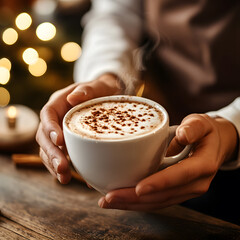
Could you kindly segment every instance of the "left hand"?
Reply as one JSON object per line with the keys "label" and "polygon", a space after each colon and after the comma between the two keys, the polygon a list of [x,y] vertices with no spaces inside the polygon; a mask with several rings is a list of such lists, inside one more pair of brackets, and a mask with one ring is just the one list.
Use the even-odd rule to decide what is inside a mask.
{"label": "left hand", "polygon": [[36,139],[40,147],[40,156],[45,166],[54,177],[58,179],[60,183],[65,184],[69,182],[71,178],[71,173],[63,135],[62,128],[62,120],[67,111],[74,106],[82,102],[98,97],[117,94],[120,94],[123,90],[118,77],[111,73],[107,73],[100,76],[96,79],[92,81],[84,83],[75,83],[52,94],[52,95],[41,111],[40,116],[41,121],[36,135]]}
{"label": "left hand", "polygon": [[199,196],[207,192],[212,180],[222,164],[232,158],[237,148],[237,133],[235,127],[227,120],[220,118],[213,119],[205,114],[193,114],[186,117],[178,128],[174,142],[169,149],[173,152],[181,145],[194,144],[193,153],[187,158],[142,180],[137,184],[135,188],[118,189],[110,192],[100,199],[98,203],[101,208],[108,208],[144,211],[163,208],[171,205],[178,204],[185,201]]}

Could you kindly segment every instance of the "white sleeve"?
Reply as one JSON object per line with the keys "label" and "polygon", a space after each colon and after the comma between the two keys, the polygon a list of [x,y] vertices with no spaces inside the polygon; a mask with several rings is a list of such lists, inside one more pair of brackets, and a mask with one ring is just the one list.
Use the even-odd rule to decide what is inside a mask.
{"label": "white sleeve", "polygon": [[[234,102],[227,106],[217,111],[207,113],[208,115],[212,117],[216,117],[218,116],[226,119],[233,123],[238,133],[239,139],[240,139],[240,97],[238,97]],[[223,165],[221,168],[223,170],[231,170],[235,169],[240,168],[240,142],[239,140],[239,144],[238,149],[239,149],[238,153],[238,156],[236,160],[230,161],[224,164]]]}
{"label": "white sleeve", "polygon": [[82,47],[82,54],[78,61],[75,63],[74,72],[74,80],[77,82],[87,82],[95,79],[105,73],[112,73],[117,75],[124,83],[127,94],[132,94],[139,80],[139,74],[134,63],[133,58],[134,53],[138,46],[142,36],[143,23],[142,12],[142,0],[93,0],[90,12],[86,14],[83,19],[83,25],[84,29]]}

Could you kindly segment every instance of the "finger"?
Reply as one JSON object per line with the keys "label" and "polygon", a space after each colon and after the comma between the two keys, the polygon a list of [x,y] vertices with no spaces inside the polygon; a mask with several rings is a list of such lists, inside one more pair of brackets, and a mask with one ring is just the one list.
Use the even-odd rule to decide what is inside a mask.
{"label": "finger", "polygon": [[60,146],[64,145],[64,140],[61,125],[60,127],[60,122],[59,118],[58,113],[54,108],[49,106],[45,106],[41,111],[40,116],[41,120],[42,130],[50,141],[54,144]]}
{"label": "finger", "polygon": [[84,100],[85,101],[90,99],[109,95],[120,94],[122,90],[121,84],[116,76],[112,74],[104,74],[97,79],[87,83],[88,84],[82,84],[75,88],[67,97],[68,102],[72,105],[76,105]]}
{"label": "finger", "polygon": [[125,189],[120,189],[114,190],[106,194],[105,199],[108,203],[115,202],[120,202],[124,201],[126,202],[137,203],[139,201],[139,197],[136,195],[135,188],[123,188]]}
{"label": "finger", "polygon": [[218,168],[217,164],[215,164],[215,158],[216,158],[215,154],[211,152],[208,154],[204,152],[208,152],[205,146],[198,148],[193,154],[192,156],[178,163],[160,171],[144,179],[139,183],[137,184],[136,188],[136,192],[138,196],[149,194],[154,192],[163,191],[170,188],[173,188],[190,183],[197,179],[205,177],[214,176]]}
{"label": "finger", "polygon": [[53,167],[50,161],[49,160],[49,159],[43,150],[40,148],[39,155],[41,158],[43,163],[48,170],[51,174],[53,176],[56,178],[57,178],[57,173],[55,172]]}
{"label": "finger", "polygon": [[147,195],[141,196],[139,198],[138,202],[141,203],[162,203],[184,196],[189,196],[196,197],[200,196],[208,191],[212,178],[210,177],[204,177],[188,184],[180,186],[173,188],[167,189],[163,191],[159,192],[155,192]]}
{"label": "finger", "polygon": [[194,198],[194,195],[190,195],[192,194],[188,195],[182,196],[169,200],[171,201],[168,201],[160,203],[136,203],[130,204],[132,203],[128,203],[122,202],[124,203],[119,202],[115,203],[108,203],[105,199],[104,197],[100,198],[98,202],[98,204],[101,208],[112,209],[126,210],[141,211],[147,211],[159,209],[171,206],[177,204],[181,203],[192,198]]}
{"label": "finger", "polygon": [[46,136],[42,130],[42,127],[40,123],[40,125],[37,134],[37,138],[40,145],[43,151],[46,155],[46,158],[49,160],[45,162],[55,173],[62,174],[67,174],[70,172],[69,165],[68,161],[66,157],[60,148],[52,143]]}
{"label": "finger", "polygon": [[213,130],[213,124],[210,122],[212,121],[210,117],[205,114],[193,114],[188,116],[182,121],[181,125],[177,128],[176,132],[176,136],[177,140],[180,144],[185,145],[194,143],[198,141],[208,134]]}
{"label": "finger", "polygon": [[67,101],[73,106],[74,106],[84,101],[90,100],[91,99],[95,97],[94,95],[94,91],[92,86],[88,85],[85,85],[84,84],[77,86],[67,97]]}
{"label": "finger", "polygon": [[182,151],[184,146],[188,144],[191,144],[198,141],[212,131],[212,126],[210,118],[206,115],[202,114],[192,114],[188,116],[182,121],[182,123],[178,128],[176,132],[176,136],[171,142],[168,148],[167,155],[168,156],[172,156],[177,154]]}
{"label": "finger", "polygon": [[55,92],[50,98],[48,102],[42,109],[40,113],[40,115],[41,123],[43,127],[42,128],[48,138],[56,145],[62,146],[64,143],[63,135],[61,126],[61,122],[65,114],[71,107],[69,103],[67,102],[66,98],[69,93],[76,87],[76,84],[72,84],[72,85],[64,89]]}
{"label": "finger", "polygon": [[62,174],[56,172],[54,168],[52,163],[47,156],[44,151],[40,148],[40,150],[39,154],[45,166],[51,174],[53,176],[58,179],[59,182],[63,184],[67,184],[71,179],[71,173],[69,172],[68,171]]}
{"label": "finger", "polygon": [[57,178],[61,184],[66,184],[70,182],[68,181],[70,181],[72,177],[71,172],[64,172],[66,173],[62,174],[57,173]]}
{"label": "finger", "polygon": [[105,199],[108,203],[126,202],[127,203],[158,203],[165,202],[177,197],[185,195],[192,195],[196,197],[201,195],[205,193],[208,189],[211,181],[211,178],[204,178],[202,179],[197,179],[197,180],[186,185],[180,186],[173,188],[167,189],[160,192],[154,192],[147,195],[144,195],[139,197],[136,193],[134,188],[125,189],[121,189],[110,192],[106,194]]}

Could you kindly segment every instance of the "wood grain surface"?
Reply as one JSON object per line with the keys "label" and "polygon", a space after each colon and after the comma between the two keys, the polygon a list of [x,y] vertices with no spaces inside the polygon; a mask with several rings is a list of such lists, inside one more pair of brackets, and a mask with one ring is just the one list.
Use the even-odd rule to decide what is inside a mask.
{"label": "wood grain surface", "polygon": [[45,169],[16,167],[12,161],[10,156],[0,154],[0,239],[106,239],[126,240],[135,239],[170,239],[198,239],[205,240],[219,239],[223,240],[240,239],[240,227],[236,225],[202,214],[180,206],[174,206],[154,212],[137,212],[114,210],[108,210],[99,208],[97,202],[101,195],[94,190],[87,188],[85,184],[73,179],[68,185],[60,185]]}

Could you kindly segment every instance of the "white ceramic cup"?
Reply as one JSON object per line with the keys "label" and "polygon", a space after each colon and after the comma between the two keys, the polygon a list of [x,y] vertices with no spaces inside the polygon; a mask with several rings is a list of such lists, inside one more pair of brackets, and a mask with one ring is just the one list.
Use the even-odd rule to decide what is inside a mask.
{"label": "white ceramic cup", "polygon": [[[74,107],[67,112],[63,120],[63,130],[65,141],[69,156],[76,171],[94,188],[103,194],[115,189],[130,187],[134,187],[139,181],[161,169],[178,162],[188,155],[191,149],[190,145],[186,146],[179,154],[169,157],[165,157],[167,148],[175,134],[177,125],[169,127],[169,119],[168,114],[162,106],[155,102],[145,98],[133,96],[117,95],[119,96],[110,96],[93,99],[85,102]],[[66,124],[66,120],[75,111],[90,105],[108,100],[111,101],[120,101],[124,100],[145,103],[158,109],[164,116],[163,120],[159,126],[152,131],[142,135],[136,135],[135,137],[118,139],[95,139],[84,137],[71,131]]]}

